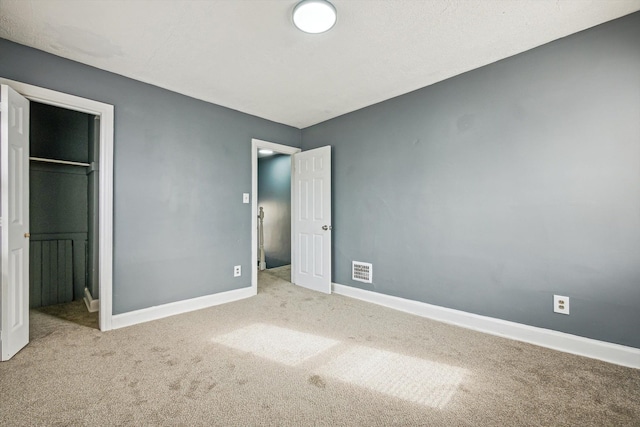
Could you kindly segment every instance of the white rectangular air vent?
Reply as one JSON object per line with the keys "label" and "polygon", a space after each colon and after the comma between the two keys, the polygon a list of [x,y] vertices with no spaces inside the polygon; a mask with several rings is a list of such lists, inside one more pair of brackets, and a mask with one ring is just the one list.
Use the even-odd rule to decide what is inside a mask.
{"label": "white rectangular air vent", "polygon": [[368,263],[360,262],[356,261],[352,261],[352,280],[357,281],[368,283],[372,283],[372,264]]}

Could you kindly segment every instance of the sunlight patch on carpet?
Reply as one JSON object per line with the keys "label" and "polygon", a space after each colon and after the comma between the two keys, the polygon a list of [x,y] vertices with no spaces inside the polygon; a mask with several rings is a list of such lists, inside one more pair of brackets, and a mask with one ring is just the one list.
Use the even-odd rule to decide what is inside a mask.
{"label": "sunlight patch on carpet", "polygon": [[319,369],[318,374],[333,378],[404,400],[437,408],[443,408],[451,399],[467,373],[465,369],[386,351],[361,346],[357,346],[348,350]]}
{"label": "sunlight patch on carpet", "polygon": [[336,345],[339,341],[275,326],[257,323],[234,331],[230,333],[213,338],[214,342],[239,350],[251,353],[264,358],[291,366],[295,366],[316,355]]}

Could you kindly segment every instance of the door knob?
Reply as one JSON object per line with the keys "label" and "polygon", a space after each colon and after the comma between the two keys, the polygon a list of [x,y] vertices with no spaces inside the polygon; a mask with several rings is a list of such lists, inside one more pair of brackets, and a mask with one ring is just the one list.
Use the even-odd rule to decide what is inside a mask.
{"label": "door knob", "polygon": [[26,238],[30,238],[30,232],[29,234],[28,232],[24,234],[25,239]]}
{"label": "door knob", "polygon": [[332,230],[332,226],[329,226],[325,225],[321,228],[326,231],[327,230]]}

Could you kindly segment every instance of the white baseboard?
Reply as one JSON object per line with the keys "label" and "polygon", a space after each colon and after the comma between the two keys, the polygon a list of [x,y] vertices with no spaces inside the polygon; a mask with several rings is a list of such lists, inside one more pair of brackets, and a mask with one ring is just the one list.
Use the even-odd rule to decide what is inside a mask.
{"label": "white baseboard", "polygon": [[383,294],[379,293],[334,283],[333,292],[338,294],[439,321],[486,333],[529,343],[556,350],[600,360],[628,367],[640,369],[640,349],[582,337],[570,334],[474,314]]}
{"label": "white baseboard", "polygon": [[83,299],[87,308],[89,312],[95,312],[99,311],[99,299],[94,299],[91,294],[89,290],[85,286],[84,293],[84,297]]}
{"label": "white baseboard", "polygon": [[114,315],[112,317],[112,329],[117,329],[167,317],[235,301],[250,297],[256,295],[255,289],[251,287],[243,288],[195,298],[151,307],[130,312]]}

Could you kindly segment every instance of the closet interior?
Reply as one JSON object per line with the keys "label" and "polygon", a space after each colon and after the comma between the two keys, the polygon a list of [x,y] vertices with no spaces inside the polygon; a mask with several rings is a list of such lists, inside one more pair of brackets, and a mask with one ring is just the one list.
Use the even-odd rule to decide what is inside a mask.
{"label": "closet interior", "polygon": [[74,300],[84,300],[89,311],[97,311],[96,301],[99,295],[98,267],[99,117],[32,101],[30,105],[30,178],[29,188],[30,202],[30,307],[34,308],[70,302]]}

